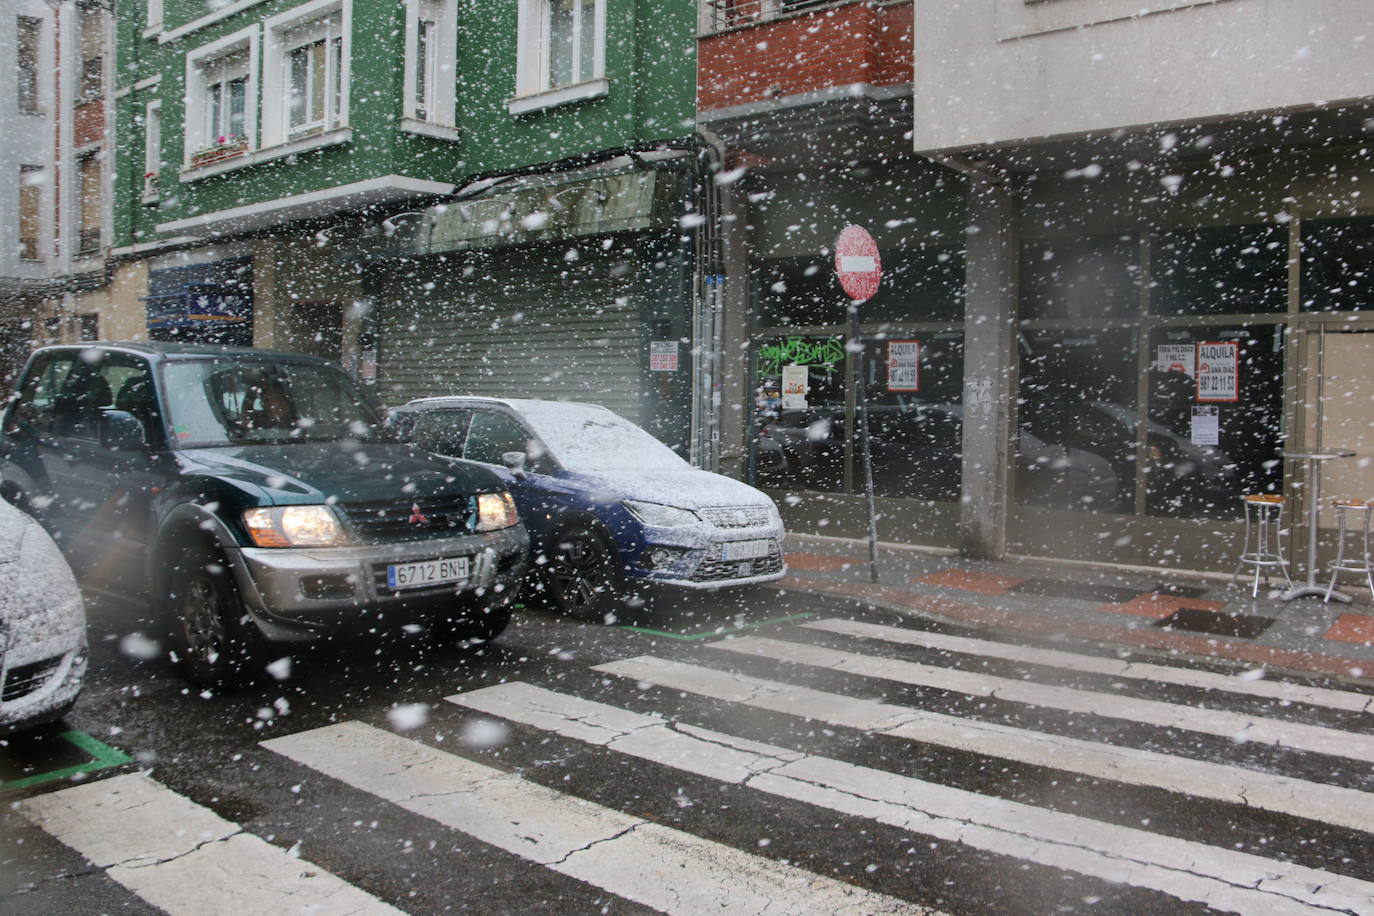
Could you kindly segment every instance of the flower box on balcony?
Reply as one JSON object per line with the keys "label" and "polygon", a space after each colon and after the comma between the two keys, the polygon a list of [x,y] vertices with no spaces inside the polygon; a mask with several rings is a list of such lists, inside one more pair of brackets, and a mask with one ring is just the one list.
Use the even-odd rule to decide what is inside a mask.
{"label": "flower box on balcony", "polygon": [[190,160],[190,166],[194,168],[211,164],[241,155],[247,151],[247,142],[246,138],[231,137],[229,138],[220,138],[214,145],[203,148],[192,153]]}

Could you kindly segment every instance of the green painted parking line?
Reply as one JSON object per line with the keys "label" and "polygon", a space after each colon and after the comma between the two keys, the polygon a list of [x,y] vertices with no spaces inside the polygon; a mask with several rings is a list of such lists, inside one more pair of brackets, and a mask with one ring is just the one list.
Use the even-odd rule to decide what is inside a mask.
{"label": "green painted parking line", "polygon": [[695,634],[679,634],[628,625],[624,625],[619,628],[641,633],[682,641],[697,641],[733,632],[801,619],[815,617],[814,613],[801,613],[752,623],[744,624],[728,629],[717,629]]}
{"label": "green painted parking line", "polygon": [[70,777],[74,775],[93,772],[131,762],[132,758],[123,752],[111,747],[81,731],[71,730],[57,736],[90,755],[92,759],[86,762],[0,784],[0,790],[10,790],[24,788]]}

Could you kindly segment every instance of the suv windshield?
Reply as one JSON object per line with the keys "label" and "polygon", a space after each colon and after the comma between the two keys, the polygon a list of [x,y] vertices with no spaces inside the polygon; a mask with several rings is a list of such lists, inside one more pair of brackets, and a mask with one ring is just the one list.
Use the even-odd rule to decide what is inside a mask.
{"label": "suv windshield", "polygon": [[345,439],[381,439],[381,419],[341,370],[328,366],[306,363],[241,360],[205,360],[167,362],[163,369],[170,433],[176,448],[304,441],[335,441]]}

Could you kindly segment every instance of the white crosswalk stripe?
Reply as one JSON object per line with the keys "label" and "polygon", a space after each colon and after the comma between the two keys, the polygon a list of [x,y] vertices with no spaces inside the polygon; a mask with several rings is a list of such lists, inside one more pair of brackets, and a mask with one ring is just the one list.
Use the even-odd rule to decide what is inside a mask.
{"label": "white crosswalk stripe", "polygon": [[1148,786],[1247,806],[1369,832],[1374,831],[1374,794],[1200,760],[1039,732],[859,698],[648,656],[642,656],[596,666],[594,670],[695,694],[852,728],[1140,786]]}
{"label": "white crosswalk stripe", "polygon": [[1356,910],[1374,899],[1374,884],[1229,850],[1025,805],[822,757],[812,756],[573,697],[528,684],[511,683],[447,697],[450,702],[635,757],[853,815],[871,818],[900,828],[1002,854],[1154,890],[1224,910],[1278,914]]}
{"label": "white crosswalk stripe", "polygon": [[1348,711],[1374,713],[1374,695],[1265,679],[1248,675],[1229,675],[1208,671],[1085,655],[1058,650],[1029,647],[854,620],[829,618],[800,624],[804,628],[846,635],[1047,667],[1063,670],[1199,688]]}
{"label": "white crosswalk stripe", "polygon": [[1104,717],[1219,736],[1242,742],[1252,742],[1374,762],[1374,736],[1214,709],[1187,707],[1161,701],[1077,689],[835,650],[829,648],[755,636],[747,636],[710,643],[711,648],[909,684]]}
{"label": "white crosswalk stripe", "polygon": [[552,790],[515,775],[458,757],[361,723],[348,722],[265,741],[263,746],[329,776],[502,849],[666,913],[923,913],[925,909],[709,841]]}
{"label": "white crosswalk stripe", "polygon": [[142,774],[126,774],[49,793],[22,802],[20,809],[30,820],[78,852],[144,900],[174,916],[214,916],[225,912],[354,916],[396,914],[401,912],[310,862],[270,844]]}

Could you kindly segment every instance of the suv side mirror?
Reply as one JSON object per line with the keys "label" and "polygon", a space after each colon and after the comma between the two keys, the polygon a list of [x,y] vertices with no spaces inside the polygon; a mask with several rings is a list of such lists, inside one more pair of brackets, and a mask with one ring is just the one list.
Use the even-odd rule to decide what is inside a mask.
{"label": "suv side mirror", "polygon": [[125,451],[145,448],[147,445],[146,432],[141,421],[130,412],[116,409],[102,410],[99,422],[99,440],[103,448],[115,451]]}
{"label": "suv side mirror", "polygon": [[526,476],[525,466],[527,457],[525,452],[519,451],[508,451],[501,454],[502,463],[513,475],[518,480],[523,480]]}

